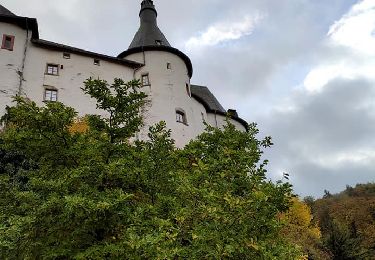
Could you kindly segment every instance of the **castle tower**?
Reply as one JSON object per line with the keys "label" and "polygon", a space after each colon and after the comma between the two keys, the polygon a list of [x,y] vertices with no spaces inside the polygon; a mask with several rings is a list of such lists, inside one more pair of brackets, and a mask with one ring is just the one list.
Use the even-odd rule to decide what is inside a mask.
{"label": "castle tower", "polygon": [[131,43],[127,50],[118,55],[119,58],[128,58],[129,55],[136,53],[147,51],[162,51],[177,55],[183,60],[186,66],[189,78],[191,78],[193,73],[192,65],[189,57],[177,49],[172,47],[165,36],[159,28],[157,24],[157,18],[158,14],[154,4],[152,0],[143,0],[141,4],[141,9],[139,14],[140,20],[140,26]]}
{"label": "castle tower", "polygon": [[146,126],[151,125],[163,120],[167,123],[167,127],[172,130],[172,136],[176,141],[177,146],[181,146],[185,144],[190,140],[203,131],[204,127],[200,111],[193,111],[193,100],[191,96],[190,81],[193,71],[192,65],[190,59],[183,53],[177,49],[173,48],[157,25],[157,18],[158,14],[152,0],[142,0],[141,7],[139,15],[140,19],[140,26],[133,39],[128,49],[117,57],[139,62],[145,65],[135,72],[135,78],[140,79],[143,86],[142,91],[147,93],[151,102],[144,115]]}
{"label": "castle tower", "polygon": [[5,107],[12,104],[12,96],[20,94],[34,101],[39,105],[43,105],[47,101],[58,101],[76,109],[80,115],[93,114],[105,115],[104,111],[97,109],[94,101],[81,91],[82,83],[89,77],[100,78],[110,82],[115,78],[122,78],[127,81],[134,79],[141,79],[142,91],[148,95],[148,104],[144,110],[144,126],[137,137],[142,140],[147,139],[148,127],[161,121],[165,121],[168,129],[172,129],[172,137],[176,142],[176,147],[182,147],[204,131],[206,123],[215,127],[221,127],[225,125],[228,114],[238,129],[246,130],[247,124],[233,111],[226,111],[207,87],[191,85],[190,82],[193,72],[192,64],[188,56],[173,46],[159,28],[157,23],[158,13],[152,0],[142,0],[139,13],[140,26],[129,46],[126,50],[116,57],[95,53],[74,47],[48,41],[39,38],[38,24],[36,18],[21,17],[14,14],[0,4],[0,117],[5,113]]}

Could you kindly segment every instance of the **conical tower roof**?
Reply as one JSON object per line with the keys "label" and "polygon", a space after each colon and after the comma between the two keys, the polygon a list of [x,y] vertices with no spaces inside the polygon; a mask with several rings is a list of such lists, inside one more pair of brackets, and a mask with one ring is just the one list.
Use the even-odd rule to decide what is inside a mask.
{"label": "conical tower roof", "polygon": [[174,54],[178,56],[185,62],[188,72],[189,77],[191,78],[193,74],[193,69],[191,61],[185,54],[177,49],[172,47],[166,38],[157,25],[157,13],[156,9],[152,0],[143,0],[141,4],[141,9],[139,14],[140,20],[140,25],[139,29],[135,35],[133,40],[130,45],[128,49],[118,55],[118,58],[125,58],[130,55],[136,53],[147,51],[155,51],[168,52]]}
{"label": "conical tower roof", "polygon": [[141,4],[141,8],[139,16],[140,18],[140,27],[135,36],[132,42],[129,47],[129,49],[146,46],[171,46],[166,38],[157,25],[157,12],[154,5],[152,0],[143,0]]}
{"label": "conical tower roof", "polygon": [[16,15],[6,8],[0,4],[0,15],[12,16],[16,16]]}

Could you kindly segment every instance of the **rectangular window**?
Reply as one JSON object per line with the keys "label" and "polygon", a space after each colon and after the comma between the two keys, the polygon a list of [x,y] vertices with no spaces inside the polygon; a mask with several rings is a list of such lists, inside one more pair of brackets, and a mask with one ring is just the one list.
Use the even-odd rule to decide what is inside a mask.
{"label": "rectangular window", "polygon": [[187,125],[187,121],[185,113],[181,110],[176,110],[176,122],[182,123]]}
{"label": "rectangular window", "polygon": [[171,67],[171,63],[167,63],[167,69],[169,69],[170,71]]}
{"label": "rectangular window", "polygon": [[143,76],[142,74],[142,86],[149,86],[150,84],[149,79],[149,75],[148,74],[144,74]]}
{"label": "rectangular window", "polygon": [[2,47],[0,48],[5,49],[11,51],[13,51],[14,45],[14,41],[15,37],[10,35],[5,35],[4,33],[2,41]]}
{"label": "rectangular window", "polygon": [[94,59],[94,65],[100,66],[100,60],[98,59]]}
{"label": "rectangular window", "polygon": [[176,122],[184,123],[182,122],[184,122],[183,118],[183,114],[178,112],[176,114]]}
{"label": "rectangular window", "polygon": [[70,53],[63,53],[63,58],[66,59],[70,59]]}
{"label": "rectangular window", "polygon": [[45,101],[49,101],[56,102],[57,100],[57,93],[58,91],[54,89],[45,89],[44,99]]}
{"label": "rectangular window", "polygon": [[59,71],[59,65],[55,64],[47,64],[46,74],[49,75],[56,75],[54,76],[58,75]]}

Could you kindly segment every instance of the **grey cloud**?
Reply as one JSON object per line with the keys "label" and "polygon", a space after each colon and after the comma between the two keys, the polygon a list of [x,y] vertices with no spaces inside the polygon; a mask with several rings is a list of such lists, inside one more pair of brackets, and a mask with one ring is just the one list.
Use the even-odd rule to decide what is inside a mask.
{"label": "grey cloud", "polygon": [[[201,83],[209,85],[222,101],[226,107],[236,107],[244,96],[252,96],[247,99],[263,99],[274,92],[278,92],[277,88],[289,88],[294,86],[281,85],[274,80],[282,74],[286,66],[305,66],[313,61],[323,39],[328,31],[329,26],[345,12],[348,4],[341,1],[263,1],[235,1],[220,12],[222,20],[236,16],[240,17],[257,10],[268,15],[258,25],[252,35],[246,36],[235,43],[222,46],[216,46],[203,49],[201,53],[189,53],[195,66],[194,82]],[[207,18],[199,17],[208,22],[203,29],[217,21],[209,16]],[[253,119],[252,113],[239,112],[249,120]],[[249,105],[249,112],[258,109]],[[228,101],[227,96],[234,96]],[[266,105],[273,105],[266,102]]]}
{"label": "grey cloud", "polygon": [[[257,120],[263,133],[274,136],[275,146],[265,154],[271,161],[270,174],[275,175],[279,169],[290,171],[297,193],[319,195],[324,188],[334,191],[348,184],[372,179],[373,166],[364,166],[352,164],[340,165],[329,169],[316,164],[312,159],[317,155],[323,156],[360,147],[373,147],[375,140],[373,136],[375,124],[372,110],[362,105],[375,98],[374,84],[363,79],[350,81],[342,80],[334,80],[320,93],[312,96],[302,92],[292,97],[293,89],[302,81],[309,69],[318,64],[323,64],[339,60],[345,55],[358,64],[364,63],[364,58],[355,56],[346,49],[327,45],[325,41],[329,26],[342,17],[357,0],[247,0],[213,0],[161,1],[155,0],[159,15],[158,24],[172,45],[186,52],[193,61],[194,69],[193,83],[208,85],[213,92],[226,108],[237,108],[240,115],[249,121]],[[58,1],[36,0],[2,0],[2,4],[19,15],[38,18],[42,38],[110,55],[116,55],[127,48],[139,25],[138,16],[140,0],[109,0],[105,1],[93,0],[70,0]],[[211,25],[225,21],[233,21],[258,11],[267,15],[257,26],[252,34],[235,41],[198,50],[185,51],[185,43],[191,37],[197,36]],[[285,97],[290,97],[297,110],[288,113],[268,112]]]}
{"label": "grey cloud", "polygon": [[[337,193],[345,189],[346,185],[354,186],[359,183],[366,183],[374,181],[375,169],[375,165],[368,166],[354,165],[351,164],[343,165],[337,169],[329,169],[306,162],[295,165],[293,169],[296,172],[291,172],[291,179],[293,183],[295,183],[294,189],[297,194],[301,194],[301,197],[312,195],[316,198],[324,196],[324,190],[329,190],[332,194]],[[303,172],[303,174],[296,174]]]}
{"label": "grey cloud", "polygon": [[[375,118],[371,107],[362,106],[371,102],[375,97],[375,83],[363,79],[351,80],[337,79],[325,85],[322,92],[312,95],[305,92],[299,93],[290,101],[296,106],[294,110],[283,112],[275,111],[259,122],[263,133],[273,137],[276,146],[265,154],[271,160],[270,171],[271,176],[281,169],[290,172],[297,191],[305,195],[311,193],[318,196],[319,187],[325,186],[334,191],[345,184],[353,184],[368,180],[375,180],[375,163],[365,166],[360,163],[350,162],[341,162],[340,164],[322,165],[316,162],[316,157],[325,159],[340,153],[354,153],[361,149],[374,150],[375,140]],[[310,189],[305,188],[312,184]]]}
{"label": "grey cloud", "polygon": [[136,1],[124,1],[118,0],[104,1],[82,0],[78,1],[74,0],[57,1],[35,0],[31,1],[15,0],[4,0],[2,4],[19,15],[38,18],[41,38],[89,50],[111,55],[116,55],[128,48],[131,40],[138,28],[139,19],[138,21],[139,3]]}

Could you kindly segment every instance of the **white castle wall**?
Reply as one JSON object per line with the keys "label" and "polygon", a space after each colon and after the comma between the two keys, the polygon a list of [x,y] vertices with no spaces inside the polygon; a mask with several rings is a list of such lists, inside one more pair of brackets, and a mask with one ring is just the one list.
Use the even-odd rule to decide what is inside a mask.
{"label": "white castle wall", "polygon": [[[4,49],[0,49],[0,116],[4,114],[6,105],[11,105],[12,97],[18,93],[19,89],[20,77],[20,73],[22,69],[22,63],[24,55],[25,45],[27,37],[27,31],[22,29],[17,26],[10,24],[4,23],[0,23],[0,47],[1,43],[3,34],[16,36],[14,43],[13,51],[6,50]],[[31,32],[29,34],[31,37]]]}
{"label": "white castle wall", "polygon": [[[143,74],[149,74],[150,86],[145,87],[145,92],[149,95],[151,102],[145,117],[146,124],[151,125],[161,121],[165,121],[167,125],[172,131],[172,138],[176,140],[176,144],[179,148],[202,132],[203,125],[201,113],[205,113],[204,107],[193,99],[186,90],[186,84],[190,85],[190,80],[186,66],[183,60],[178,56],[168,52],[156,51],[147,51],[143,53],[130,54],[126,59],[133,60],[146,65],[136,72],[136,77],[140,79]],[[187,120],[187,125],[176,121],[176,109],[180,109],[185,112]],[[142,131],[139,138],[145,138],[146,132]],[[172,68],[167,68],[168,62]]]}
{"label": "white castle wall", "polygon": [[[45,49],[32,45],[30,48],[26,63],[24,92],[27,97],[41,105],[44,98],[44,88],[55,87],[58,91],[58,101],[62,102],[67,105],[75,108],[80,115],[91,114],[98,113],[94,100],[87,95],[85,95],[81,89],[85,80],[91,77],[107,80],[111,84],[114,78],[121,78],[127,81],[133,79],[133,69],[123,65],[100,60],[100,66],[94,64],[94,58],[75,54],[71,54],[70,59],[63,58],[63,52]],[[45,74],[47,63],[55,64],[59,64],[59,76]]]}
{"label": "white castle wall", "polygon": [[[94,65],[94,58],[82,55],[71,53],[70,59],[64,59],[62,51],[58,51],[42,48],[28,41],[24,72],[24,80],[20,89],[20,76],[18,72],[22,70],[22,63],[25,51],[26,31],[16,26],[5,23],[0,23],[0,36],[7,34],[15,36],[15,43],[13,51],[4,50],[0,49],[0,115],[4,115],[4,107],[11,104],[12,97],[20,90],[23,95],[34,101],[39,105],[43,105],[45,88],[53,88],[58,90],[58,101],[76,109],[80,116],[87,114],[105,114],[96,109],[95,101],[82,92],[83,82],[90,77],[104,79],[111,83],[115,77],[128,81],[134,78],[139,79],[145,74],[149,75],[150,85],[141,88],[149,97],[150,103],[144,110],[145,126],[137,137],[143,140],[147,138],[148,127],[160,121],[165,121],[172,132],[172,138],[176,140],[176,146],[182,147],[205,130],[204,121],[215,127],[221,127],[226,124],[224,116],[207,113],[205,107],[189,95],[186,89],[186,85],[191,86],[187,68],[183,60],[177,55],[162,51],[149,51],[130,55],[126,58],[146,65],[137,70],[120,64],[100,60],[100,66]],[[46,65],[50,64],[59,64],[59,76],[46,75]],[[176,109],[181,109],[186,113],[187,124],[176,122]],[[243,126],[235,120],[230,120],[238,129],[245,130]],[[171,67],[167,69],[167,62]]]}
{"label": "white castle wall", "polygon": [[[226,122],[227,117],[224,117],[226,116],[210,113],[208,113],[207,117],[207,121],[210,125],[215,127],[222,128],[226,125],[227,125],[227,120]],[[228,121],[235,126],[237,130],[238,129],[244,131],[246,131],[246,129],[242,124],[235,120],[231,119]]]}
{"label": "white castle wall", "polygon": [[[203,105],[190,96],[186,90],[186,84],[190,85],[190,80],[186,65],[180,57],[172,53],[161,51],[144,51],[146,52],[132,54],[126,57],[126,58],[146,65],[136,72],[136,77],[140,79],[143,74],[149,74],[150,86],[144,87],[144,91],[149,95],[151,102],[145,115],[146,125],[151,125],[161,121],[165,121],[167,125],[172,131],[172,138],[176,140],[176,145],[180,148],[204,131],[205,127],[203,121],[205,121],[209,124],[216,127],[221,127],[226,124],[224,116],[207,113]],[[185,112],[187,120],[187,125],[176,121],[176,109],[181,109]],[[239,129],[246,130],[241,124],[234,120],[230,121]],[[140,138],[146,138],[148,132],[143,130],[140,134]],[[169,62],[171,69],[166,68]]]}

